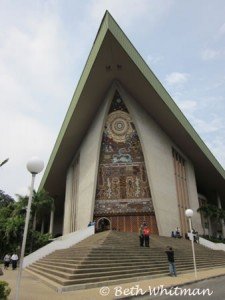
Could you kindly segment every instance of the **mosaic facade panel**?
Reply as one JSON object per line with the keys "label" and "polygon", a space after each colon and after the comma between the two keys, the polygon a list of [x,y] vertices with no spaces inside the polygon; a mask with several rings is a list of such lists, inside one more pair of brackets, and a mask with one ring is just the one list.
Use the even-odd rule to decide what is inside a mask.
{"label": "mosaic facade panel", "polygon": [[124,103],[119,95],[115,95],[110,108],[106,121],[103,133],[100,156],[95,205],[95,216],[107,214],[115,214],[144,213],[150,213],[154,212],[148,180],[140,141],[132,119]]}

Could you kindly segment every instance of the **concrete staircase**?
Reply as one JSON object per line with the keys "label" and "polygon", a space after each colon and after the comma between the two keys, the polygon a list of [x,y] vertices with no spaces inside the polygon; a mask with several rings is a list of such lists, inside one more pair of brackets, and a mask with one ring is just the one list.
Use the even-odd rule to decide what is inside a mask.
{"label": "concrete staircase", "polygon": [[[27,270],[37,275],[49,285],[59,291],[73,290],[99,286],[139,280],[149,277],[158,277],[168,275],[168,264],[165,252],[166,246],[172,246],[175,252],[175,258],[178,276],[179,273],[193,270],[193,263],[191,246],[191,242],[186,240],[155,236],[151,236],[150,248],[139,247],[139,236],[135,233],[126,233],[111,231],[96,234],[84,240],[75,246],[62,250],[58,250],[29,266]],[[214,251],[206,248],[196,243],[195,248],[197,269],[225,266],[225,253],[222,251]]]}

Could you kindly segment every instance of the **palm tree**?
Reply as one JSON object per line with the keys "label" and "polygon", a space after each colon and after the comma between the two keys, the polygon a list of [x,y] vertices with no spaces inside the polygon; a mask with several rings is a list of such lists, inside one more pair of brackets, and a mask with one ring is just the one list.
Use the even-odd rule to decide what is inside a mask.
{"label": "palm tree", "polygon": [[9,158],[6,159],[0,163],[0,167],[1,167],[6,163],[8,162]]}
{"label": "palm tree", "polygon": [[[54,199],[48,195],[50,194],[43,189],[41,190],[36,192],[34,189],[33,193],[32,202],[31,208],[32,222],[32,228],[35,232],[37,224],[37,223],[42,224],[41,229],[42,234],[44,230],[44,218],[52,211],[50,210],[54,210]],[[13,215],[23,214],[26,212],[26,208],[28,201],[28,196],[25,196],[17,195],[18,199]]]}
{"label": "palm tree", "polygon": [[36,227],[37,221],[41,222],[41,233],[44,233],[44,221],[46,216],[53,210],[54,210],[54,199],[43,189],[37,192],[34,191],[33,198],[32,208],[33,216],[33,230],[36,230]]}
{"label": "palm tree", "polygon": [[[206,218],[208,222],[208,224],[209,236],[210,236],[212,232],[211,223],[212,211],[211,206],[210,204],[206,204],[202,206],[197,209],[197,211],[203,214],[204,218]],[[203,226],[204,234],[205,236],[205,226]]]}
{"label": "palm tree", "polygon": [[25,216],[26,214],[26,208],[28,204],[28,196],[24,196],[17,194],[16,195],[18,199],[14,204],[14,209],[12,213],[12,216],[15,216],[20,215]]}
{"label": "palm tree", "polygon": [[225,212],[224,210],[219,208],[215,205],[211,204],[206,204],[200,207],[199,207],[197,211],[203,213],[204,217],[208,219],[209,229],[209,236],[212,235],[212,226],[211,221],[214,220],[216,224],[216,233],[217,231],[217,227],[220,220],[225,219]]}
{"label": "palm tree", "polygon": [[222,231],[222,236],[224,240],[225,237],[225,230],[224,226],[225,218],[225,210],[221,208],[219,208],[218,215],[219,220],[220,220]]}

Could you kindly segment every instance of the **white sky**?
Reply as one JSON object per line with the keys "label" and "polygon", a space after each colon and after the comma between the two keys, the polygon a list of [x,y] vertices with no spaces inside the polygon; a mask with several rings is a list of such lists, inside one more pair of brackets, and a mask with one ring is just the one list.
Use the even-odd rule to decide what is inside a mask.
{"label": "white sky", "polygon": [[[47,163],[76,86],[106,9],[110,12],[128,37],[181,109],[220,163],[225,167],[225,7],[225,0],[107,0],[69,0],[58,0],[20,1],[0,0],[0,123],[1,135],[0,162],[9,157],[9,162],[0,168],[0,188],[12,196],[17,193],[23,194],[29,186],[30,176],[26,169],[26,162],[33,155],[39,156]],[[36,189],[40,181],[42,174],[37,176]]]}

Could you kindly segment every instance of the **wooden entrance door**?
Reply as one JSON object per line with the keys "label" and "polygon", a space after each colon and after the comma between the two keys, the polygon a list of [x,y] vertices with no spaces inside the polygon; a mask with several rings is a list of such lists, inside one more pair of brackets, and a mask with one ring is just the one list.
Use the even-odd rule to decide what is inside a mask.
{"label": "wooden entrance door", "polygon": [[[115,216],[107,216],[107,219],[109,219],[111,224],[111,229],[123,232],[137,232],[138,234],[140,226],[145,222],[148,226],[149,226],[151,234],[158,234],[158,230],[155,215],[131,215],[117,216],[113,215]],[[104,216],[99,216],[95,218],[97,224],[100,219],[104,218]]]}

